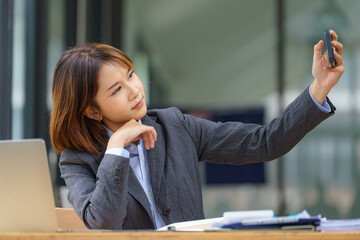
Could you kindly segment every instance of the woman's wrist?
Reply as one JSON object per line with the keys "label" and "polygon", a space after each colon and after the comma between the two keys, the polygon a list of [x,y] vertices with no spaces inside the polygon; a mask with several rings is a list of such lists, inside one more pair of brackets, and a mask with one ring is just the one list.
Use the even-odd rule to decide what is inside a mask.
{"label": "woman's wrist", "polygon": [[125,142],[124,138],[120,137],[117,133],[116,135],[114,134],[109,140],[108,145],[107,143],[107,147],[106,151],[107,150],[114,148],[124,148]]}
{"label": "woman's wrist", "polygon": [[329,92],[329,89],[319,84],[317,79],[314,79],[314,80],[310,87],[310,91],[314,99],[321,105],[323,104]]}

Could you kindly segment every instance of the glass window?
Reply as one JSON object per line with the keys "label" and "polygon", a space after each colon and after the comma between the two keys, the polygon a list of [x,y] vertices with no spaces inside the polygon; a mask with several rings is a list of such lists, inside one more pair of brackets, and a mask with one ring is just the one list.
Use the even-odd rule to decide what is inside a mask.
{"label": "glass window", "polygon": [[25,51],[25,12],[26,0],[14,0],[13,31],[13,75],[12,86],[13,84],[12,93],[12,139],[19,139],[23,138],[23,134],[24,120],[23,114],[25,99]]}
{"label": "glass window", "polygon": [[[161,0],[149,3],[142,0],[129,0],[125,2],[124,50],[132,57],[140,50],[148,52],[150,72],[150,97],[152,106],[177,106],[183,109],[233,108],[261,107],[265,109],[266,123],[278,115],[278,104],[276,87],[277,75],[276,59],[277,55],[277,1],[177,1]],[[306,1],[284,0],[284,80],[284,105],[288,105],[292,100],[309,86],[313,80],[311,71],[313,55],[313,47],[320,39],[324,39],[324,30],[330,28],[337,32],[340,40],[345,46],[343,56],[346,63],[346,70],[340,81],[329,94],[330,99],[338,109],[335,115],[328,119],[306,136],[284,159],[285,211],[292,214],[307,208],[313,214],[321,213],[328,218],[346,218],[360,215],[360,189],[360,155],[359,133],[360,113],[360,49],[359,14],[360,2],[355,0],[344,1],[334,0]],[[204,205],[206,217],[216,217],[226,210],[251,209],[277,209],[279,200],[277,185],[277,165],[279,160],[266,164],[266,172],[267,184],[261,185],[222,186],[217,188],[204,186]]]}
{"label": "glass window", "polygon": [[305,208],[315,214],[320,213],[329,218],[338,218],[355,217],[360,215],[360,208],[358,203],[360,199],[360,188],[358,184],[360,178],[359,167],[359,113],[359,73],[358,69],[360,56],[360,34],[358,30],[360,19],[356,11],[360,6],[360,2],[356,1],[295,1],[287,0],[286,5],[286,92],[300,92],[312,81],[311,68],[311,62],[313,54],[313,47],[320,39],[324,39],[324,29],[335,29],[344,47],[343,57],[346,63],[346,70],[339,82],[332,90],[329,97],[337,108],[336,114],[324,122],[304,138],[285,158],[285,180],[287,192],[287,208],[289,212],[295,212]]}

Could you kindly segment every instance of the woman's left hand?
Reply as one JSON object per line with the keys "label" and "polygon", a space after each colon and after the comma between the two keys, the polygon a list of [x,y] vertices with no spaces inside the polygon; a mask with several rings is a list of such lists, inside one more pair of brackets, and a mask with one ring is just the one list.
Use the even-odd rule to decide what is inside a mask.
{"label": "woman's left hand", "polygon": [[334,56],[336,65],[333,69],[330,65],[327,50],[322,56],[321,50],[325,43],[321,40],[314,46],[314,55],[313,60],[312,73],[314,80],[310,87],[311,94],[319,104],[323,104],[327,96],[330,91],[337,83],[342,75],[344,71],[344,62],[342,56],[343,49],[343,45],[338,41],[338,37],[336,33],[332,30],[330,30],[331,38],[332,39],[331,43],[334,49]]}

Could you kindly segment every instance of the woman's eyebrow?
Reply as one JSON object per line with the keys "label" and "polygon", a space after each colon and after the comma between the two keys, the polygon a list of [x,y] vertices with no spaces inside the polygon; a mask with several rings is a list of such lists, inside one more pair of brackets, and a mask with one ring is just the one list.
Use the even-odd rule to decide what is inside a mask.
{"label": "woman's eyebrow", "polygon": [[[108,91],[112,89],[114,87],[120,83],[120,81],[118,81],[116,82],[109,87],[106,91]],[[127,73],[128,76],[129,72],[133,71],[132,70],[132,68],[128,68]]]}
{"label": "woman's eyebrow", "polygon": [[114,87],[120,83],[120,81],[118,81],[116,82],[110,86],[107,90],[108,91],[112,89]]}
{"label": "woman's eyebrow", "polygon": [[130,73],[135,70],[129,67],[128,72],[127,70],[127,75],[129,75],[129,73]]}

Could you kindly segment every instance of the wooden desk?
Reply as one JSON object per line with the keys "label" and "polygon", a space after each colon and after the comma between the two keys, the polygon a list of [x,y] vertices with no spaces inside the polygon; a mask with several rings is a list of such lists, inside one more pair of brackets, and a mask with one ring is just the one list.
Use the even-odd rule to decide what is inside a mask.
{"label": "wooden desk", "polygon": [[306,239],[317,240],[322,239],[330,240],[335,239],[339,240],[354,239],[360,239],[360,232],[328,232],[324,233],[320,232],[249,232],[245,231],[237,232],[147,232],[143,231],[137,232],[129,232],[125,231],[123,232],[70,232],[48,233],[0,233],[0,240],[6,239],[9,240],[15,239],[20,240],[33,240],[35,239],[44,240],[48,239],[55,240],[59,239],[64,240],[113,240],[117,239],[124,240],[160,240],[164,239],[169,240],[193,240],[237,240],[241,239],[254,240],[268,240],[266,239],[275,240],[281,239],[292,240],[301,240]]}

